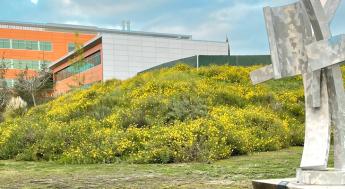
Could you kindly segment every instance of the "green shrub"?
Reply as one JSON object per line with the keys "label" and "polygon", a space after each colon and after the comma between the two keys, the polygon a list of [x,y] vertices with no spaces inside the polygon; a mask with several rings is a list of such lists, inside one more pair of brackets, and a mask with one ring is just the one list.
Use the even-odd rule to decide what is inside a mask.
{"label": "green shrub", "polygon": [[5,111],[3,115],[5,120],[8,119],[12,119],[19,116],[23,116],[26,112],[27,110],[27,103],[20,97],[12,97],[11,99],[6,106]]}
{"label": "green shrub", "polygon": [[246,154],[257,151],[277,150],[292,145],[303,145],[303,124],[304,120],[303,103],[303,89],[299,79],[290,79],[287,83],[291,86],[264,84],[254,87],[249,80],[249,72],[256,68],[246,68],[226,66],[213,66],[196,69],[183,65],[172,68],[146,73],[125,81],[111,81],[104,83],[98,83],[87,89],[74,91],[58,98],[46,104],[32,108],[23,117],[11,119],[0,124],[0,159],[37,160],[52,160],[64,163],[108,163],[122,161],[141,163],[167,163],[197,161],[210,162],[236,155]]}

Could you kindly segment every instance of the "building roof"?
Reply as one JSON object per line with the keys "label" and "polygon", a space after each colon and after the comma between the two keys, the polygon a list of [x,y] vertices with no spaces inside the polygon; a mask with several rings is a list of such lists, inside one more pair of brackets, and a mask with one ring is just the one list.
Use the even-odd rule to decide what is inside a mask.
{"label": "building roof", "polygon": [[75,25],[67,24],[45,23],[40,23],[20,22],[4,21],[0,21],[0,27],[1,25],[3,29],[5,25],[10,27],[8,28],[13,28],[9,26],[17,26],[27,28],[40,28],[46,31],[67,31],[78,32],[99,33],[115,33],[120,34],[135,35],[144,36],[163,37],[168,38],[187,39],[192,39],[191,35],[170,34],[162,33],[147,32],[137,31],[129,31],[116,29],[112,29],[102,28],[95,26],[91,26]]}

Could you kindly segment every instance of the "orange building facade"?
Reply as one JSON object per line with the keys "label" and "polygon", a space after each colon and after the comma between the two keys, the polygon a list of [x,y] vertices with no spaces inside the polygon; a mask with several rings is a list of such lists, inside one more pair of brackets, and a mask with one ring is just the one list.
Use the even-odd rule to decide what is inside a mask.
{"label": "orange building facade", "polygon": [[123,80],[134,76],[142,71],[164,63],[179,59],[197,55],[227,55],[228,51],[228,44],[224,42],[207,41],[193,40],[191,35],[170,34],[111,29],[88,26],[57,24],[20,23],[16,22],[0,22],[0,58],[7,68],[5,79],[9,87],[13,87],[18,73],[28,68],[28,74],[33,75],[43,68],[47,67],[52,71],[54,82],[54,95],[58,95],[66,92],[74,88],[84,87],[96,82],[118,79]]}
{"label": "orange building facade", "polygon": [[44,66],[47,67],[50,63],[55,61],[69,52],[72,51],[76,44],[83,44],[87,41],[95,37],[96,33],[94,32],[88,32],[71,29],[72,30],[66,29],[62,30],[57,27],[30,24],[0,23],[0,56],[1,62],[6,66],[7,70],[5,74],[5,79],[9,87],[13,87],[17,74],[26,69],[27,68],[29,74],[33,75]]}

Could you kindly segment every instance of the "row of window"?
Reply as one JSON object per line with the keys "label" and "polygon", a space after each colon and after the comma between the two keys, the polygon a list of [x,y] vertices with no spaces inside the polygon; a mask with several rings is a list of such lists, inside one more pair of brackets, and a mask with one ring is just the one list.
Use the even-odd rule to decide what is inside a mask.
{"label": "row of window", "polygon": [[45,29],[44,28],[34,27],[22,26],[12,25],[0,24],[0,28],[11,29],[25,30],[38,31],[45,31]]}
{"label": "row of window", "polygon": [[3,63],[5,67],[9,69],[18,69],[23,70],[27,68],[28,69],[32,70],[36,70],[36,71],[40,70],[44,67],[47,67],[50,63],[49,61],[31,60],[23,60],[7,59],[3,59],[5,60],[0,60],[1,67]]}
{"label": "row of window", "polygon": [[33,50],[50,51],[52,51],[52,44],[51,42],[41,41],[22,40],[20,40],[2,39],[0,39],[0,48],[13,49]]}
{"label": "row of window", "polygon": [[61,70],[55,74],[55,77],[56,81],[59,81],[67,78],[79,73],[83,72],[100,64],[101,64],[101,56],[99,51],[83,59],[82,61],[74,63],[67,67]]}

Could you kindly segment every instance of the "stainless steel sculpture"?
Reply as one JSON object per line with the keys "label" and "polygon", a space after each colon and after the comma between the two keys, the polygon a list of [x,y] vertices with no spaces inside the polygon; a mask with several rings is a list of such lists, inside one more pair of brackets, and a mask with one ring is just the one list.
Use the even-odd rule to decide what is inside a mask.
{"label": "stainless steel sculpture", "polygon": [[[329,26],[341,1],[342,0],[299,0],[298,2],[288,5],[274,8],[268,7],[264,8],[264,12],[271,51],[272,65],[264,67],[251,73],[252,83],[257,84],[270,79],[278,79],[302,74],[305,94],[305,109],[306,113],[305,130],[305,141],[302,159],[300,166],[302,170],[298,174],[304,174],[303,170],[313,170],[318,171],[327,170],[331,133],[330,131],[331,125],[334,125],[335,170],[344,174],[345,168],[345,96],[341,71],[338,64],[345,60],[345,35],[332,37]],[[336,181],[345,184],[345,177],[343,181]]]}

